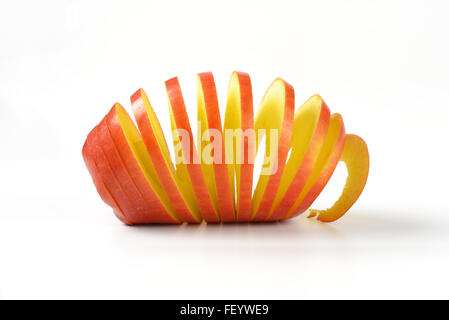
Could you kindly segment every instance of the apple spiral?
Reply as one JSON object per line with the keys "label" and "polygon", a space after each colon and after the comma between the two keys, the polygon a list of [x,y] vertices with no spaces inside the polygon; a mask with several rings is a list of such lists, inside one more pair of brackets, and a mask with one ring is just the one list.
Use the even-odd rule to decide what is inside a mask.
{"label": "apple spiral", "polygon": [[[294,90],[292,86],[280,78],[275,80],[266,91],[257,113],[254,118],[251,82],[248,73],[233,72],[229,85],[224,122],[221,121],[215,84],[211,72],[198,74],[198,138],[195,144],[180,87],[177,78],[169,79],[166,84],[176,162],[173,163],[161,126],[145,92],[141,88],[131,96],[132,109],[137,123],[137,127],[123,107],[117,102],[98,125],[89,133],[82,150],[82,155],[99,195],[121,221],[128,225],[148,223],[199,223],[203,220],[209,223],[280,221],[295,217],[308,209],[327,184],[339,161],[343,161],[348,169],[348,177],[342,193],[333,206],[326,210],[310,210],[309,216],[325,222],[335,221],[344,215],[359,197],[366,183],[369,169],[369,156],[366,144],[361,137],[346,133],[342,117],[338,114],[331,114],[329,108],[319,95],[311,96],[295,113]],[[265,136],[262,172],[253,190],[254,161]]]}

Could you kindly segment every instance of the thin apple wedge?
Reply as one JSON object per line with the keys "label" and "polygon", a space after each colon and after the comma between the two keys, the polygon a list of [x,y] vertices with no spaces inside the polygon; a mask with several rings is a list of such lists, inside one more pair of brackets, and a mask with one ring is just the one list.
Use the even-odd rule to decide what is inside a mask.
{"label": "thin apple wedge", "polygon": [[228,169],[225,156],[225,146],[222,140],[223,133],[216,89],[214,79],[211,72],[206,72],[198,74],[197,81],[198,105],[198,120],[200,133],[198,137],[197,145],[202,159],[201,166],[203,170],[207,187],[211,196],[218,205],[219,210],[222,222],[234,222],[236,218],[233,196],[231,192],[230,182],[228,178]]}
{"label": "thin apple wedge", "polygon": [[131,96],[131,103],[135,118],[147,151],[151,159],[152,164],[156,171],[157,175],[173,206],[173,208],[179,217],[183,221],[190,223],[200,223],[202,219],[194,193],[188,193],[186,188],[182,188],[182,184],[178,178],[171,160],[168,147],[159,122],[143,89],[140,89]]}
{"label": "thin apple wedge", "polygon": [[92,146],[92,136],[95,135],[95,128],[89,135],[86,140],[82,150],[82,154],[87,168],[91,176],[98,193],[103,201],[112,208],[114,213],[120,221],[128,225],[132,225],[132,222],[125,215],[110,191],[105,184],[99,171],[99,169],[96,163],[96,157],[93,152],[93,148],[96,148],[97,145],[94,141]]}
{"label": "thin apple wedge", "polygon": [[177,157],[176,166],[182,177],[185,182],[184,187],[194,191],[202,217],[208,222],[220,222],[220,218],[218,209],[218,205],[213,199],[209,193],[201,167],[200,160],[195,146],[192,132],[180,86],[177,78],[173,78],[165,82],[168,97],[174,146],[175,146],[175,157]]}
{"label": "thin apple wedge", "polygon": [[248,73],[238,72],[233,72],[229,83],[227,100],[224,123],[224,135],[223,139],[225,146],[225,156],[228,169],[228,176],[232,194],[235,198],[236,208],[236,220],[242,222],[250,221],[251,211],[253,173],[255,154],[255,140],[252,91],[251,81]]}
{"label": "thin apple wedge", "polygon": [[307,210],[325,187],[332,175],[340,159],[343,149],[345,138],[345,129],[342,117],[338,114],[331,115],[329,128],[325,138],[324,143],[312,172],[306,184],[292,207],[283,218],[283,220],[289,219],[302,213]]}
{"label": "thin apple wedge", "polygon": [[280,78],[274,81],[268,89],[263,98],[255,119],[256,145],[258,150],[263,136],[266,135],[265,151],[262,172],[260,176],[253,195],[252,202],[252,221],[264,221],[270,213],[270,210],[275,200],[278,188],[280,184],[288,154],[290,149],[293,128],[294,112],[294,90],[292,86]]}
{"label": "thin apple wedge", "polygon": [[275,200],[270,212],[266,219],[274,221],[281,220],[292,207],[305,185],[315,165],[324,142],[329,125],[330,119],[330,110],[320,96],[314,95],[301,106],[295,114],[292,139],[291,144],[291,153],[287,162]]}
{"label": "thin apple wedge", "polygon": [[[154,167],[146,150],[145,146],[137,129],[128,114],[120,104],[116,103],[105,118],[112,142],[118,152],[116,160],[117,160],[115,169],[122,173],[123,178],[127,173],[129,177],[129,184],[134,186],[141,196],[145,205],[143,208],[143,215],[149,222],[170,223],[179,223],[180,221],[168,197],[162,187],[159,181]],[[136,203],[136,207],[140,209],[139,203]]]}

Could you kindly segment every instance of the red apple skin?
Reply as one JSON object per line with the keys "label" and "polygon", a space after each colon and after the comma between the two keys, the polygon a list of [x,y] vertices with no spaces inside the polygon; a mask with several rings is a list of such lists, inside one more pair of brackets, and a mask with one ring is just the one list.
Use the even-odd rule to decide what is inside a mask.
{"label": "red apple skin", "polygon": [[[225,145],[222,143],[221,159],[214,160],[213,166],[215,178],[218,202],[222,222],[226,223],[235,221],[235,210],[231,192],[231,188],[229,183],[227,166],[225,156]],[[216,88],[213,76],[211,72],[206,72],[198,74],[201,84],[205,102],[205,106],[208,125],[207,128],[217,130],[223,138],[223,134]],[[212,136],[209,142],[213,142]]]}
{"label": "red apple skin", "polygon": [[322,99],[322,106],[317,126],[310,142],[309,147],[303,160],[295,176],[286,193],[271,215],[265,221],[278,221],[282,219],[294,204],[306,183],[313,169],[315,162],[325,138],[330,120],[330,111],[326,103]]}
{"label": "red apple skin", "polygon": [[[253,174],[254,164],[248,156],[255,153],[255,142],[244,138],[243,145],[244,150],[248,150],[244,154],[244,158],[243,162],[240,166],[240,187],[237,211],[237,221],[242,222],[246,222],[250,221],[251,213],[252,194]],[[237,74],[239,83],[240,91],[241,115],[241,124],[243,132],[249,129],[254,130],[254,124],[253,101],[251,80],[249,74],[242,72],[234,72]]]}
{"label": "red apple skin", "polygon": [[122,189],[136,211],[136,215],[139,217],[140,221],[144,222],[148,214],[146,207],[146,203],[126,169],[117,149],[111,136],[106,122],[102,121],[98,126],[97,135],[98,143],[108,161],[109,165]]}
{"label": "red apple skin", "polygon": [[[133,200],[137,201],[136,208],[142,216],[144,223],[164,223],[166,224],[179,223],[179,220],[172,218],[156,195],[145,177],[128,143],[120,123],[117,113],[117,108],[122,108],[125,115],[129,116],[120,104],[116,103],[106,116],[105,121],[109,130],[110,136],[118,156],[113,163],[114,169],[120,173],[121,177],[129,176],[127,187],[127,191],[132,192]],[[139,195],[142,198],[143,202],[138,201]],[[131,183],[135,185],[135,189],[131,187]],[[133,192],[137,189],[137,193]]]}
{"label": "red apple skin", "polygon": [[214,207],[208,191],[195,146],[192,132],[180,86],[177,78],[175,77],[165,82],[167,93],[172,109],[174,120],[178,129],[182,129],[187,131],[189,135],[190,145],[183,143],[181,135],[180,136],[182,151],[190,179],[198,204],[201,214],[207,223],[220,223],[220,218]]}
{"label": "red apple skin", "polygon": [[[170,171],[167,165],[173,165],[166,163],[158,143],[143,102],[140,102],[144,93],[143,89],[138,89],[131,97],[131,102],[134,115],[145,145],[155,168],[160,181],[176,212],[181,220],[188,223],[201,223],[190,211],[182,197],[178,188],[170,173]],[[160,128],[159,121],[158,124]]]}
{"label": "red apple skin", "polygon": [[94,135],[96,127],[91,132],[86,140],[82,150],[82,154],[87,168],[91,176],[97,191],[104,202],[112,208],[114,213],[118,219],[127,225],[132,225],[131,221],[125,216],[117,202],[113,197],[110,191],[106,186],[103,181],[99,173],[99,171],[94,159],[95,158],[92,153],[92,146],[89,142],[92,140],[91,136]]}
{"label": "red apple skin", "polygon": [[285,106],[284,115],[278,147],[278,166],[276,174],[271,175],[268,182],[258,209],[252,220],[255,221],[264,221],[267,217],[273,204],[282,176],[287,159],[288,153],[290,149],[291,139],[292,135],[295,104],[294,88],[288,83],[284,81],[285,85]]}
{"label": "red apple skin", "polygon": [[104,123],[104,119],[91,133],[88,138],[90,142],[91,147],[88,151],[88,157],[95,162],[98,174],[98,175],[102,180],[107,189],[117,204],[117,207],[114,207],[114,211],[121,211],[124,215],[130,224],[135,224],[142,223],[141,216],[135,206],[127,195],[111,166],[109,160],[106,156],[100,143],[99,134],[99,129]]}
{"label": "red apple skin", "polygon": [[131,177],[113,140],[106,122],[105,120],[98,125],[98,142],[101,147],[114,174],[124,193],[131,203],[135,211],[136,219],[138,219],[139,223],[151,223],[158,222],[154,219],[151,208],[149,207],[147,202]]}
{"label": "red apple skin", "polygon": [[326,165],[321,172],[317,180],[313,186],[308,193],[301,202],[298,207],[292,215],[288,216],[286,215],[282,220],[293,218],[304,212],[309,208],[325,187],[330,179],[339,161],[342,154],[346,135],[344,124],[342,124],[338,138],[331,155]]}

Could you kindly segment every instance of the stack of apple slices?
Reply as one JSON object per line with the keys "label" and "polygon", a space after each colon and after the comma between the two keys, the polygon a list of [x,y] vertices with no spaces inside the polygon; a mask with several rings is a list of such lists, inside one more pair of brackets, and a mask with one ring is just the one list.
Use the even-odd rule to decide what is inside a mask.
{"label": "stack of apple slices", "polygon": [[[215,84],[211,72],[198,74],[198,140],[195,144],[178,79],[174,78],[165,82],[168,98],[175,155],[173,163],[161,126],[145,92],[141,88],[130,97],[137,127],[123,107],[117,102],[100,123],[89,133],[82,150],[83,157],[97,190],[104,202],[110,206],[117,217],[127,225],[150,223],[199,223],[204,220],[208,223],[213,223],[281,221],[294,217],[306,211],[327,184],[339,161],[343,161],[349,170],[345,186],[339,199],[328,210],[310,210],[309,216],[325,222],[335,221],[345,214],[360,196],[367,180],[369,168],[369,156],[367,147],[362,138],[352,134],[346,134],[342,117],[338,114],[331,114],[329,108],[320,96],[314,94],[295,113],[294,88],[282,79],[276,79],[267,90],[255,117],[253,113],[253,102],[251,82],[248,73],[233,72],[229,85],[224,124],[221,120]],[[262,172],[253,191],[253,179],[254,161],[265,135],[265,143]]]}

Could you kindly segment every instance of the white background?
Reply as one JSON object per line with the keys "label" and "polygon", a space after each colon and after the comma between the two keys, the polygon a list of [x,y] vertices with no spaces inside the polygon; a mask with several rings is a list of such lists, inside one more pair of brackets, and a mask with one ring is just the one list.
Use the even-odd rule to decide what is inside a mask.
{"label": "white background", "polygon": [[[2,1],[0,5],[0,298],[255,298],[449,298],[449,207],[448,203],[449,29],[449,1],[441,1],[195,1]],[[255,106],[259,103],[265,90],[274,78],[282,77],[295,87],[297,107],[315,92],[321,94],[334,112],[343,114],[347,131],[361,135],[369,145],[371,166],[368,183],[360,199],[345,217],[333,224],[323,224],[303,218],[280,224],[260,225],[158,227],[154,226],[128,227],[121,225],[97,194],[82,160],[81,150],[85,137],[117,100],[129,110],[129,96],[141,86],[146,90],[167,134],[169,130],[164,81],[174,76],[179,76],[192,121],[196,118],[196,72],[214,71],[221,104],[225,102],[228,79],[233,69],[249,72],[252,78]],[[321,195],[316,206],[331,204],[344,178],[344,168],[339,167],[327,190]]]}

